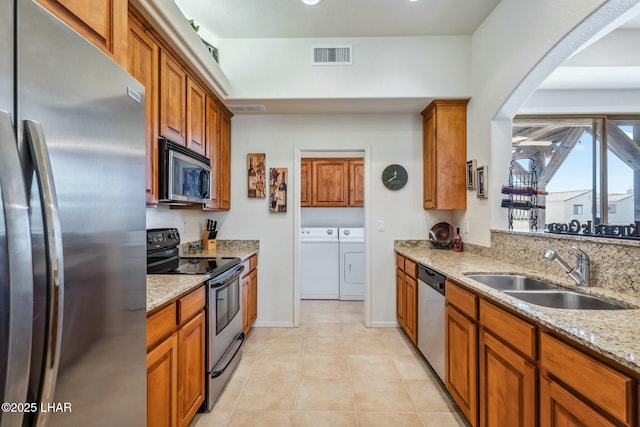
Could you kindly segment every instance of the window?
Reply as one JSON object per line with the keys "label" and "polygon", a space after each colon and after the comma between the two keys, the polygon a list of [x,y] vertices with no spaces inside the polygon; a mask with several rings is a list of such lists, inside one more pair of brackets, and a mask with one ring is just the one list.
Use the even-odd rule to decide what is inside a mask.
{"label": "window", "polygon": [[625,225],[640,220],[640,197],[633,196],[640,192],[640,155],[640,117],[596,116],[566,116],[518,116],[513,120],[512,158],[521,164],[532,159],[535,163],[538,180],[538,189],[550,193],[545,196],[538,196],[538,205],[546,205],[546,209],[539,211],[539,224],[566,223],[573,219],[585,222]]}

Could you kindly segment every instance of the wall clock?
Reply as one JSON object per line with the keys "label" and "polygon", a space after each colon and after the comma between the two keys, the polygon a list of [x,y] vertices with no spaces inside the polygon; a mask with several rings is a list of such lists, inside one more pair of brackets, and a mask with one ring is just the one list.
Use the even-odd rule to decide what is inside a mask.
{"label": "wall clock", "polygon": [[402,188],[406,185],[408,179],[408,175],[406,170],[403,166],[396,164],[391,164],[384,169],[382,173],[382,181],[385,186],[386,187],[391,190],[398,190]]}

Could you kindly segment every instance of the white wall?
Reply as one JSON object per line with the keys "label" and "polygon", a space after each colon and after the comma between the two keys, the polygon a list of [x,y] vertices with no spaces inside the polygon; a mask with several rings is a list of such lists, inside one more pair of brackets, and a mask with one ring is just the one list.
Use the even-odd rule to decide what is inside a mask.
{"label": "white wall", "polygon": [[472,96],[468,108],[468,158],[477,160],[478,165],[489,164],[490,191],[488,199],[477,199],[469,192],[467,211],[453,213],[457,223],[469,221],[470,231],[467,242],[489,246],[490,240],[490,227],[505,229],[507,222],[505,209],[500,208],[498,188],[508,180],[508,168],[511,157],[511,119],[526,100],[549,74],[591,37],[638,2],[631,0],[585,0],[581,1],[561,0],[541,0],[534,2],[525,2],[518,0],[502,0],[472,37]]}
{"label": "white wall", "polygon": [[[236,116],[233,120],[232,169],[232,207],[231,212],[214,214],[221,224],[220,239],[260,239],[259,272],[258,325],[274,325],[289,326],[293,324],[294,294],[294,232],[294,219],[293,192],[299,191],[299,177],[293,176],[295,150],[370,147],[371,162],[364,165],[370,169],[371,181],[364,184],[369,187],[371,198],[365,201],[365,210],[369,210],[373,225],[369,224],[367,238],[370,242],[371,318],[373,325],[395,325],[395,283],[393,241],[397,239],[425,239],[429,228],[441,220],[450,221],[450,213],[425,212],[422,207],[422,124],[420,115],[399,114],[395,115],[310,115],[288,116]],[[266,199],[247,199],[246,194],[246,155],[251,152],[266,152],[266,167],[286,167],[289,171],[288,213],[275,214],[268,212]],[[408,184],[401,190],[393,192],[384,188],[379,178],[385,166],[392,163],[405,165],[409,175]],[[376,232],[375,226],[378,220],[385,220],[386,232]]]}
{"label": "white wall", "polygon": [[[345,39],[224,39],[219,42],[222,69],[231,80],[230,99],[367,98],[389,97],[393,98],[450,97],[467,97],[470,93],[470,36],[442,36],[438,37],[351,38]],[[317,44],[353,44],[353,66],[311,66],[311,46]]]}

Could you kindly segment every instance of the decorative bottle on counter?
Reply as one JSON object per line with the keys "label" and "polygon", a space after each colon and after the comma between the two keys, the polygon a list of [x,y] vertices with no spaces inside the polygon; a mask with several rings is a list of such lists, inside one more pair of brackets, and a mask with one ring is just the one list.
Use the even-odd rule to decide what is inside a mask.
{"label": "decorative bottle on counter", "polygon": [[455,252],[462,252],[463,250],[463,243],[461,235],[459,233],[459,228],[456,228],[456,233],[453,239],[453,248]]}

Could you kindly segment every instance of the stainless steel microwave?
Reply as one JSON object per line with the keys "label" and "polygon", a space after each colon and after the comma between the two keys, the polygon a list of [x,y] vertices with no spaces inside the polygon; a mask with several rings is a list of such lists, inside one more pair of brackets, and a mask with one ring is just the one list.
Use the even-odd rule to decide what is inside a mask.
{"label": "stainless steel microwave", "polygon": [[212,177],[209,159],[165,138],[159,138],[159,144],[158,187],[160,203],[177,204],[209,203],[211,199]]}

